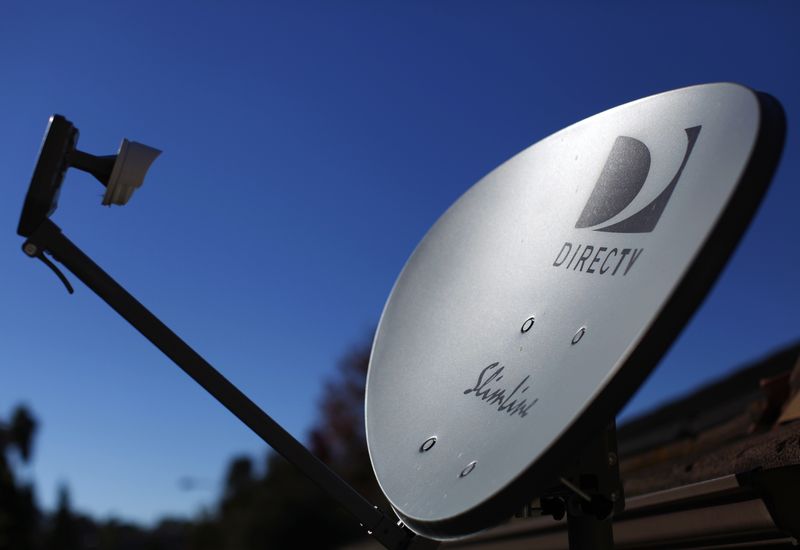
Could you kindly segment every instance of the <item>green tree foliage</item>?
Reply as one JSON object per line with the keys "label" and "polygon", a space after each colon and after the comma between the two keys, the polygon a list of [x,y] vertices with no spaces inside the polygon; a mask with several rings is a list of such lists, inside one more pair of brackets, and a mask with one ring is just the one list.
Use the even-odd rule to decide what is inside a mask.
{"label": "green tree foliage", "polygon": [[[225,487],[216,517],[198,521],[192,540],[192,548],[199,550],[239,550],[261,548],[294,548],[298,547],[331,548],[365,535],[358,522],[290,464],[273,453],[267,455],[266,474],[258,476],[251,460],[245,456],[234,459],[229,466]],[[372,474],[366,446],[363,411],[365,384],[369,355],[369,346],[363,346],[352,351],[340,361],[336,373],[325,385],[319,407],[319,416],[310,433],[310,449],[360,492],[379,505],[386,506],[379,499],[380,492]]]}
{"label": "green tree foliage", "polygon": [[164,520],[153,529],[147,530],[115,520],[100,522],[72,510],[68,491],[65,485],[59,489],[57,509],[51,514],[42,514],[37,508],[33,495],[33,487],[19,479],[18,468],[32,458],[33,443],[37,423],[26,407],[17,407],[12,414],[10,422],[0,422],[0,550],[191,550],[187,542],[191,530],[187,522]]}
{"label": "green tree foliage", "polygon": [[12,414],[10,424],[0,423],[0,549],[25,550],[35,548],[39,515],[35,504],[32,486],[18,480],[13,466],[20,461],[24,463],[31,459],[33,438],[37,422],[25,407],[17,407]]}
{"label": "green tree foliage", "polygon": [[76,518],[71,511],[69,492],[66,486],[62,485],[59,489],[57,509],[51,520],[51,526],[47,535],[46,549],[51,550],[80,550],[81,546],[80,539],[80,527]]}
{"label": "green tree foliage", "polygon": [[339,363],[334,377],[326,381],[319,406],[320,412],[317,422],[310,432],[310,450],[335,470],[340,475],[371,501],[383,507],[388,505],[384,500],[371,468],[366,441],[364,412],[365,386],[371,348],[369,345],[363,345],[350,351]]}
{"label": "green tree foliage", "polygon": [[[229,464],[222,496],[213,511],[200,514],[194,521],[164,520],[154,528],[146,529],[113,519],[100,522],[72,510],[69,493],[65,486],[59,489],[57,509],[52,514],[39,514],[34,501],[32,487],[18,480],[15,467],[30,460],[36,422],[26,408],[15,409],[9,424],[0,423],[0,550],[240,550],[274,548],[331,548],[366,535],[358,522],[289,463],[273,453],[269,453],[264,464],[256,465],[251,457],[237,457]],[[309,433],[309,445],[312,452],[375,504],[388,509],[374,480],[366,448],[363,409],[369,347],[365,345],[353,350],[341,360],[335,373],[325,384],[319,404],[319,416]]]}

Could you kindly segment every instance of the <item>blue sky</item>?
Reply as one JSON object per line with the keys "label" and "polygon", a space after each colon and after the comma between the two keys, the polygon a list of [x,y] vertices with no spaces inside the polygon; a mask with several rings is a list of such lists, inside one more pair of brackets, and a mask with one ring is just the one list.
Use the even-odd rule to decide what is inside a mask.
{"label": "blue sky", "polygon": [[[63,113],[81,129],[80,148],[98,154],[114,153],[122,136],[163,149],[144,186],[126,208],[100,208],[101,187],[88,175],[69,173],[55,220],[66,234],[299,439],[314,419],[323,381],[343,353],[369,337],[397,274],[418,240],[450,203],[497,164],[560,128],[618,104],[677,87],[713,81],[734,81],[774,94],[787,110],[789,130],[784,156],[768,195],[741,245],[706,302],[629,407],[628,414],[641,411],[797,338],[800,295],[796,286],[800,160],[797,155],[800,102],[798,7],[794,2],[618,3],[436,4],[314,3],[131,2],[7,5],[0,21],[0,114],[4,132],[0,148],[0,305],[0,417],[21,401],[30,405],[41,422],[33,464],[25,473],[36,481],[39,502],[51,507],[60,481],[69,484],[75,506],[104,518],[113,515],[148,523],[162,514],[187,515],[212,502],[229,457],[243,452],[262,457],[265,446],[80,283],[70,297],[48,269],[23,257],[15,226],[48,116]],[[177,486],[182,475],[205,480],[210,490],[185,492]]]}

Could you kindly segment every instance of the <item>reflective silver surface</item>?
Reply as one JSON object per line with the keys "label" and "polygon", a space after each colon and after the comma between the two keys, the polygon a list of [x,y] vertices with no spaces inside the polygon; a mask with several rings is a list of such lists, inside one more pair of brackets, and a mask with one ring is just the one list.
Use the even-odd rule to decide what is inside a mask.
{"label": "reflective silver surface", "polygon": [[[557,443],[616,374],[645,334],[698,253],[738,183],[756,141],[760,118],[759,101],[752,91],[734,84],[712,84],[673,91],[630,103],[584,120],[524,150],[475,184],[436,222],[409,259],[387,302],[375,340],[367,382],[366,416],[369,450],[378,482],[396,510],[412,522],[443,522],[479,508],[522,473],[536,467],[541,454]],[[433,436],[436,444],[423,452],[420,447]]]}

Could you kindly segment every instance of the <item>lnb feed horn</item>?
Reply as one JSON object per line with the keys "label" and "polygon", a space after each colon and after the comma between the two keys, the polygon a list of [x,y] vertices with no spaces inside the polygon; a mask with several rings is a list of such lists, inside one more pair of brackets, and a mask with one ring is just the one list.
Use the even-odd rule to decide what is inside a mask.
{"label": "lnb feed horn", "polygon": [[107,188],[102,200],[103,205],[124,205],[142,184],[149,167],[162,151],[124,138],[115,155],[97,156],[76,149],[80,131],[62,115],[55,114],[50,118],[26,197],[17,231],[19,235],[27,237],[48,217],[56,210],[61,186],[67,169],[71,167],[90,173]]}

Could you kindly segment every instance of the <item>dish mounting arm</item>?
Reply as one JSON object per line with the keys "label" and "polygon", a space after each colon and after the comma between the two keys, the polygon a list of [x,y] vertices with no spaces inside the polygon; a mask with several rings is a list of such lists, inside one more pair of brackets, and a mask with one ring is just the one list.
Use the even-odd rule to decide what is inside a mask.
{"label": "dish mounting arm", "polygon": [[138,301],[64,235],[59,227],[45,217],[24,243],[22,248],[27,256],[43,259],[46,252],[62,264],[199,384],[270,446],[346,508],[372,536],[389,550],[435,548],[439,543],[416,535],[392,515],[384,512],[369,502],[308,450]]}

